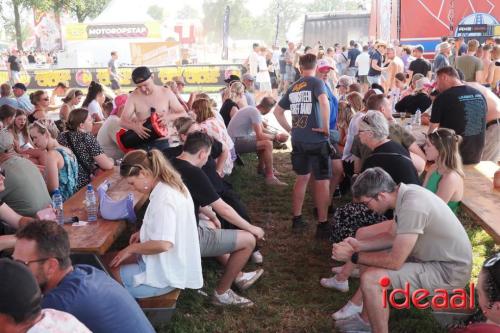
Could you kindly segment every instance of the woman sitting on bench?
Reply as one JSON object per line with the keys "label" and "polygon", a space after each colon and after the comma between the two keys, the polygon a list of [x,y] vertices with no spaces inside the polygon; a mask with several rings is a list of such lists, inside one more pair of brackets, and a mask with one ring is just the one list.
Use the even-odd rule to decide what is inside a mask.
{"label": "woman sitting on bench", "polygon": [[201,288],[203,284],[200,251],[196,219],[194,211],[193,201],[179,174],[173,168],[160,151],[154,149],[147,153],[143,150],[137,150],[126,154],[120,167],[120,173],[135,190],[145,194],[149,197],[150,202],[145,213],[141,229],[131,236],[129,245],[115,256],[110,265],[113,277],[122,284],[136,298],[147,298],[166,294],[177,288],[182,289],[186,288],[197,289]]}
{"label": "woman sitting on bench", "polygon": [[426,156],[428,161],[436,162],[431,166],[426,175],[423,186],[431,191],[446,202],[451,209],[456,214],[464,192],[464,174],[462,168],[462,160],[458,148],[462,139],[453,130],[445,128],[440,128],[428,135],[424,148]]}

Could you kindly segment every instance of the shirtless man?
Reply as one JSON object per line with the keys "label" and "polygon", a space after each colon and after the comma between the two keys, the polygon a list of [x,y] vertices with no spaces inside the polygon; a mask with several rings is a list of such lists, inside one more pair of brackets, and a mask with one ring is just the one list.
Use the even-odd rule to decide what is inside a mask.
{"label": "shirtless man", "polygon": [[395,46],[389,45],[386,52],[386,56],[389,62],[387,70],[387,78],[384,82],[384,88],[386,92],[389,91],[395,87],[395,77],[397,73],[404,72],[404,64],[401,58],[396,55]]}
{"label": "shirtless man", "polygon": [[[151,113],[150,108],[155,108],[158,115],[163,126],[167,126],[172,121],[181,116],[187,116],[187,114],[173,92],[168,88],[156,85],[153,80],[151,71],[146,67],[142,66],[136,68],[132,73],[132,81],[136,84],[137,88],[130,94],[124,107],[120,122],[121,127],[132,130],[141,138],[146,140],[150,135],[150,130],[144,127],[144,122],[150,117]],[[153,146],[159,148],[168,147],[168,137],[154,141]]]}
{"label": "shirtless man", "polygon": [[485,145],[483,149],[481,160],[488,160],[496,163],[500,161],[500,100],[491,90],[476,82],[464,82],[465,84],[478,90],[479,90],[486,100],[487,105],[486,124],[486,130]]}
{"label": "shirtless man", "polygon": [[481,60],[483,63],[483,72],[482,77],[483,79],[482,84],[491,84],[493,79],[495,67],[495,63],[491,59],[493,47],[489,45],[484,45],[483,47],[482,45],[483,54],[481,58]]}

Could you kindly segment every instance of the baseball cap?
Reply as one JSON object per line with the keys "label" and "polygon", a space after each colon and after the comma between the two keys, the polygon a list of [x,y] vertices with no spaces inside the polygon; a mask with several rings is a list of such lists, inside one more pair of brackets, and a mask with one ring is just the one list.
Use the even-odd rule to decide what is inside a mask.
{"label": "baseball cap", "polygon": [[228,77],[228,78],[224,80],[224,82],[229,83],[233,82],[234,81],[240,81],[240,77],[236,75],[233,74]]}
{"label": "baseball cap", "polygon": [[424,52],[424,48],[422,44],[421,46],[420,44],[416,46],[415,46],[414,50],[417,50],[421,52]]}
{"label": "baseball cap", "polygon": [[185,82],[183,77],[181,76],[176,76],[171,79],[175,82],[177,83],[175,84],[179,84],[179,83],[185,86]]}
{"label": "baseball cap", "polygon": [[419,91],[425,88],[431,88],[432,86],[431,82],[430,81],[427,77],[426,77],[419,79],[415,84],[415,91]]}
{"label": "baseball cap", "polygon": [[21,90],[27,91],[27,90],[26,86],[22,83],[17,83],[13,85],[12,88],[13,89],[23,89]]}
{"label": "baseball cap", "polygon": [[12,134],[7,129],[3,129],[1,130],[0,131],[0,153],[4,153],[7,152],[13,147],[14,143]]}
{"label": "baseball cap", "polygon": [[442,51],[450,48],[451,46],[452,45],[447,42],[443,42],[438,45],[440,46],[438,46],[440,51]]}
{"label": "baseball cap", "polygon": [[336,88],[338,88],[342,86],[347,87],[351,84],[351,77],[350,77],[346,75],[342,75],[339,79]]}
{"label": "baseball cap", "polygon": [[333,70],[334,69],[326,59],[321,59],[317,61],[317,71],[323,71],[327,69],[329,70]]}
{"label": "baseball cap", "polygon": [[118,112],[119,108],[123,106],[126,102],[128,98],[128,95],[126,94],[122,94],[117,96],[116,96],[114,100],[114,107],[110,115],[114,115]]}
{"label": "baseball cap", "polygon": [[0,259],[0,313],[10,316],[17,321],[23,321],[37,314],[41,311],[41,292],[35,278],[27,267],[22,264],[6,258]]}
{"label": "baseball cap", "polygon": [[151,77],[152,74],[149,68],[145,66],[141,66],[136,68],[135,68],[132,73],[132,80],[135,84],[139,84],[147,80]]}
{"label": "baseball cap", "polygon": [[242,78],[242,80],[255,81],[255,77],[251,74],[249,73],[245,73]]}

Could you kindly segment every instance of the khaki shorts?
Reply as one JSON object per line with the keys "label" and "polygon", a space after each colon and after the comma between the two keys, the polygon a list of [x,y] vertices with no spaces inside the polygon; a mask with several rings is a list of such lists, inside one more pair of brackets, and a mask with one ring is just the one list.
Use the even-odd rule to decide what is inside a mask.
{"label": "khaki shorts", "polygon": [[232,138],[234,143],[234,148],[237,154],[243,154],[257,152],[257,141],[256,136],[247,136],[243,137],[238,137]]}
{"label": "khaki shorts", "polygon": [[[464,274],[458,273],[453,282],[448,281],[445,271],[441,263],[437,262],[406,262],[399,271],[389,270],[387,271],[391,282],[391,289],[404,289],[407,281],[410,285],[410,293],[421,288],[426,289],[430,294],[434,294],[435,289],[441,289],[451,290],[457,288],[463,288],[466,284],[470,277],[470,272],[468,277]],[[453,272],[447,272],[450,274],[456,274]],[[463,275],[463,279],[459,277]]]}
{"label": "khaki shorts", "polygon": [[484,160],[496,162],[500,161],[500,120],[499,123],[495,123],[487,127],[486,131],[485,140],[485,145],[483,149],[482,156],[481,160]]}
{"label": "khaki shorts", "polygon": [[237,234],[238,230],[218,229],[213,229],[202,226],[198,226],[198,232],[200,247],[201,257],[215,257],[226,254],[234,252],[236,248],[236,242]]}

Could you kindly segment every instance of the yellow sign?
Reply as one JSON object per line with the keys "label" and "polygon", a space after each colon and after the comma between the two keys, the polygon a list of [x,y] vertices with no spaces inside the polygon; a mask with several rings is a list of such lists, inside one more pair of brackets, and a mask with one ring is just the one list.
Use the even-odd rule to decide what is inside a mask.
{"label": "yellow sign", "polygon": [[103,39],[126,38],[161,38],[161,27],[158,22],[152,21],[154,22],[136,23],[99,24],[90,24],[74,23],[65,25],[65,38],[69,41],[93,39]]}
{"label": "yellow sign", "polygon": [[493,35],[496,36],[500,36],[500,25],[496,25],[494,28],[494,30]]}

